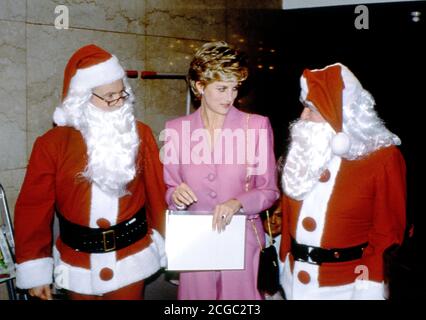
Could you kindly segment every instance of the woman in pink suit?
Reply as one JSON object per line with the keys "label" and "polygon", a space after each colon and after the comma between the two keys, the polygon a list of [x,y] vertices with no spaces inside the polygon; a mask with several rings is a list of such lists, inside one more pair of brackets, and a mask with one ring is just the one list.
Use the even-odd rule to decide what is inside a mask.
{"label": "woman in pink suit", "polygon": [[[235,213],[240,212],[246,215],[245,266],[244,270],[181,272],[178,299],[184,300],[191,299],[215,300],[220,299],[264,299],[256,287],[260,247],[259,240],[264,246],[264,234],[261,220],[258,213],[270,207],[280,195],[276,183],[276,162],[273,150],[273,134],[268,118],[258,115],[241,112],[233,106],[240,84],[247,78],[248,70],[240,53],[231,48],[224,42],[213,42],[204,44],[195,55],[190,65],[188,77],[191,89],[197,99],[201,101],[200,107],[192,114],[167,122],[165,144],[163,148],[164,177],[167,187],[166,200],[170,209],[213,212],[212,228],[219,232],[223,231]],[[256,227],[258,238],[253,227]]]}

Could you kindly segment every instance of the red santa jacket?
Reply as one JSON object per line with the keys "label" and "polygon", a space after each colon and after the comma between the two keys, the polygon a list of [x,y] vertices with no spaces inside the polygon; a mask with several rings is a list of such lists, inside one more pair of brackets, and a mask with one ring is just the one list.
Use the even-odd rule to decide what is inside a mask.
{"label": "red santa jacket", "polygon": [[[17,283],[19,287],[28,288],[48,283],[48,279],[52,277],[52,223],[56,207],[67,220],[80,225],[89,226],[90,216],[93,212],[93,185],[79,175],[85,168],[87,159],[86,144],[80,132],[70,127],[56,127],[37,139],[33,148],[24,182],[15,207],[15,232],[17,268]],[[137,158],[137,175],[126,187],[130,193],[117,200],[116,224],[129,219],[143,206],[145,206],[149,231],[144,238],[125,248],[110,253],[98,254],[90,254],[76,251],[66,245],[58,238],[54,247],[55,265],[60,265],[61,271],[66,273],[64,288],[87,294],[100,293],[113,290],[146,277],[155,272],[160,266],[160,260],[165,259],[160,236],[153,229],[163,234],[164,230],[165,192],[162,170],[156,143],[149,127],[137,121],[137,130],[141,141]],[[99,225],[108,221],[100,218]],[[103,269],[101,255],[106,262]]]}
{"label": "red santa jacket", "polygon": [[[359,275],[355,272],[358,265],[367,266],[370,280],[379,282],[383,281],[383,251],[392,244],[402,242],[405,225],[405,205],[406,199],[405,162],[398,148],[392,146],[374,152],[360,160],[351,161],[342,159],[334,181],[325,211],[322,213],[323,223],[318,223],[307,215],[300,221],[299,216],[303,203],[284,196],[282,202],[283,213],[282,236],[280,251],[280,256],[283,262],[290,251],[290,236],[300,243],[304,244],[303,234],[319,232],[321,248],[345,248],[368,242],[368,246],[364,251],[361,259],[342,263],[324,263],[319,267],[318,280],[319,286],[338,286],[354,282]],[[321,208],[310,207],[312,215]],[[292,269],[294,262],[290,254],[290,261]]]}

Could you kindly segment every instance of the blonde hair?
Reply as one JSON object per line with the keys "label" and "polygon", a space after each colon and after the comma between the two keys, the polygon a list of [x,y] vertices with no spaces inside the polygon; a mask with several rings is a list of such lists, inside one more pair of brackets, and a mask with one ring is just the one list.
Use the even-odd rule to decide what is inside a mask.
{"label": "blonde hair", "polygon": [[196,82],[201,82],[204,86],[215,81],[233,81],[235,80],[240,83],[247,79],[248,75],[248,69],[245,57],[243,54],[232,48],[224,41],[206,43],[196,52],[193,59],[190,64],[187,79],[191,89],[197,99],[200,99],[201,95],[196,86]]}

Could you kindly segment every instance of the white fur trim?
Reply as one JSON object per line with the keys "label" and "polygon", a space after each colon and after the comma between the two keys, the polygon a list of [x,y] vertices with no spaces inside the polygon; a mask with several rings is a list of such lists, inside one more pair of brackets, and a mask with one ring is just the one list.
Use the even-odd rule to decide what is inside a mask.
{"label": "white fur trim", "polygon": [[125,74],[124,70],[117,59],[114,55],[106,61],[87,68],[82,69],[78,69],[76,73],[72,78],[70,84],[70,89],[75,89],[81,91],[92,89],[99,86],[111,83],[119,79],[124,78]]}
{"label": "white fur trim", "polygon": [[[318,283],[314,283],[312,280],[312,275],[318,275],[318,266],[306,263],[295,261],[293,275],[291,272],[289,260],[287,257],[284,266],[284,271],[281,277],[281,283],[287,299],[290,300],[349,300],[353,299],[353,295],[356,282],[339,286],[334,286],[320,287]],[[311,277],[311,282],[308,284],[304,284],[299,281],[297,277],[297,273],[302,270],[307,271]]]}
{"label": "white fur trim", "polygon": [[[361,84],[354,74],[344,65],[340,63],[334,63],[336,64],[329,65],[321,69],[312,69],[311,72],[323,71],[328,68],[338,65],[341,67],[341,76],[344,84],[344,88],[342,94],[342,102],[343,106],[348,105],[355,101],[359,94],[362,92],[363,88]],[[300,79],[301,93],[301,97],[305,102],[308,92],[308,88],[306,80],[303,76]]]}
{"label": "white fur trim", "polygon": [[51,284],[53,279],[53,259],[49,257],[47,258],[43,258],[31,260],[24,262],[20,264],[16,264],[16,284],[18,288],[25,289],[33,288],[35,287],[44,285]]}
{"label": "white fur trim", "polygon": [[343,108],[344,108],[354,102],[361,93],[363,91],[363,87],[359,81],[351,71],[344,65],[339,63],[341,67],[341,73],[342,79],[344,83],[344,88],[342,94],[342,100]]}
{"label": "white fur trim", "polygon": [[[90,254],[91,276],[91,285],[94,294],[101,294],[105,292],[109,292],[119,288],[118,280],[119,278],[119,274],[117,274],[117,269],[116,252],[111,252],[96,254]],[[113,277],[110,279],[105,281],[100,277],[101,271],[106,268],[113,271]]]}
{"label": "white fur trim", "polygon": [[[306,78],[302,75],[300,79],[301,95],[302,96],[300,96],[303,101],[307,102],[306,99],[308,92],[308,87],[307,83]],[[345,66],[340,63],[334,63],[336,64],[329,65],[323,68],[319,69],[313,69],[309,71],[314,72],[322,71],[330,67],[338,65],[342,67],[341,68],[345,67],[347,69]],[[343,75],[342,76],[343,78]]]}
{"label": "white fur trim", "polygon": [[[330,172],[330,179],[326,182],[318,182],[304,200],[300,212],[296,229],[296,241],[302,244],[320,247],[321,245],[321,240],[324,228],[325,221],[328,204],[328,202],[332,193],[336,177],[340,167],[341,161],[341,157],[334,156],[330,161],[328,168]],[[313,232],[308,231],[303,227],[302,222],[305,217],[310,217],[314,219],[316,223],[316,228]]]}
{"label": "white fur trim", "polygon": [[[60,254],[56,248],[54,248],[55,269],[55,285],[60,288],[64,288],[81,294],[100,295],[120,288],[148,277],[153,274],[161,267],[166,265],[164,245],[164,241],[160,234],[154,229],[151,237],[153,241],[147,248],[135,254],[118,261],[116,258],[116,252],[112,252],[90,255],[90,260],[91,270],[70,265],[61,260]],[[92,184],[92,189],[90,215],[90,228],[99,228],[96,221],[101,218],[107,219],[112,225],[116,224],[118,213],[119,200],[116,196],[111,196],[102,191],[96,184]],[[108,268],[113,271],[113,275],[112,279],[105,281],[100,278],[100,273],[103,268]]]}
{"label": "white fur trim", "polygon": [[[66,289],[83,294],[100,295],[115,290],[146,278],[158,271],[161,267],[165,266],[164,241],[157,231],[153,230],[151,237],[153,241],[147,248],[135,254],[118,261],[115,258],[115,252],[100,254],[91,254],[91,262],[94,256],[101,256],[108,255],[104,266],[100,262],[90,270],[70,265],[61,260],[60,254],[56,248],[54,248],[55,267],[55,283],[57,287]],[[113,269],[114,275],[110,281],[104,281],[99,278],[99,271],[105,266]]]}
{"label": "white fur trim", "polygon": [[355,283],[353,293],[351,299],[354,300],[385,300],[385,287],[383,282],[378,282],[367,280],[356,280]]}
{"label": "white fur trim", "polygon": [[[335,300],[366,299],[384,299],[384,284],[366,280],[358,280],[349,284],[338,286],[330,286],[320,287],[318,282],[319,266],[303,262],[295,261],[294,266],[293,273],[291,272],[289,260],[287,255],[284,264],[284,269],[280,281],[285,292],[287,300],[299,300],[303,299],[314,300],[326,300],[330,299]],[[340,168],[341,158],[336,156],[331,161],[329,166],[330,178],[328,182],[322,183],[318,183],[304,200],[301,208],[296,231],[296,241],[300,243],[315,246],[321,246],[321,241],[323,234],[328,202],[331,196],[335,182],[336,177]],[[316,229],[312,232],[305,230],[302,225],[302,222],[305,217],[311,217],[315,219],[316,223]],[[297,275],[300,271],[304,271],[308,273],[310,277],[310,282],[306,284],[300,282]]]}
{"label": "white fur trim", "polygon": [[90,222],[90,228],[99,228],[97,221],[99,219],[105,219],[109,221],[111,225],[116,225],[117,221],[119,201],[118,197],[109,195],[103,191],[94,183],[92,183],[91,194]]}
{"label": "white fur trim", "polygon": [[162,267],[166,267],[167,265],[167,260],[165,248],[165,243],[164,239],[159,232],[154,229],[153,228],[153,233],[151,236],[154,246],[155,244],[155,249],[160,259],[160,266]]}
{"label": "white fur trim", "polygon": [[[335,182],[341,163],[341,157],[334,156],[331,160],[328,169],[330,172],[330,179],[326,182],[318,182],[304,200],[300,211],[296,229],[296,241],[302,244],[320,247],[324,229],[328,203],[331,196]],[[317,265],[295,261],[294,268],[295,278],[290,270],[290,265],[287,256],[284,266],[283,274],[281,278],[281,282],[288,299],[350,299],[352,292],[352,285],[347,285],[335,287],[320,287],[318,282],[319,268]],[[306,230],[302,225],[303,219],[308,217],[313,218],[316,223],[316,229],[313,231]],[[297,275],[300,271],[304,271],[308,273],[310,277],[310,282],[306,284],[300,282]]]}
{"label": "white fur trim", "polygon": [[293,298],[293,276],[291,272],[290,264],[289,259],[289,253],[288,253],[283,263],[283,271],[280,275],[280,283],[285,293],[287,301],[288,300],[292,300]]}
{"label": "white fur trim", "polygon": [[311,71],[313,72],[322,71],[333,66],[339,65],[341,66],[345,66],[338,62],[333,64],[332,64],[319,69],[312,69]]}
{"label": "white fur trim", "polygon": [[343,132],[338,132],[333,138],[331,142],[331,147],[334,154],[341,157],[342,156],[346,154],[349,150],[351,146],[351,142],[350,138],[347,134]]}
{"label": "white fur trim", "polygon": [[[104,192],[94,183],[92,183],[91,194],[90,220],[89,225],[92,228],[100,228],[96,221],[99,219],[106,219],[111,225],[115,225],[117,220],[119,199],[117,197],[109,195]],[[117,277],[113,277],[111,280],[105,281],[100,278],[100,273],[102,269],[107,268],[113,270],[115,275],[116,256],[116,252],[107,252],[109,253],[97,254],[91,254],[90,259],[92,274],[92,288],[97,288],[93,291],[96,295],[98,287],[101,291],[99,293],[112,291],[118,287],[117,281]]]}
{"label": "white fur trim", "polygon": [[317,108],[311,101],[307,100],[308,91],[309,91],[306,78],[302,75],[300,79],[301,92],[300,97],[301,101],[311,109],[316,112],[319,113],[318,109]]}
{"label": "white fur trim", "polygon": [[308,92],[308,87],[306,78],[302,75],[300,79],[301,93],[300,98],[304,101],[306,101],[307,96]]}

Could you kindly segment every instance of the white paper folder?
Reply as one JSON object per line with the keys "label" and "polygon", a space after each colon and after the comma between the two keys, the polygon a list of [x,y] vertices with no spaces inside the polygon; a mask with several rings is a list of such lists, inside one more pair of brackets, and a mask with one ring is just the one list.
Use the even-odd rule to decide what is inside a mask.
{"label": "white paper folder", "polygon": [[200,270],[239,270],[244,269],[245,225],[246,215],[235,214],[232,218],[231,222],[226,228],[226,230],[220,233],[212,230],[212,215],[205,212],[177,211],[168,211],[166,225],[165,247],[166,251],[168,264],[167,269],[170,270],[193,271]]}

